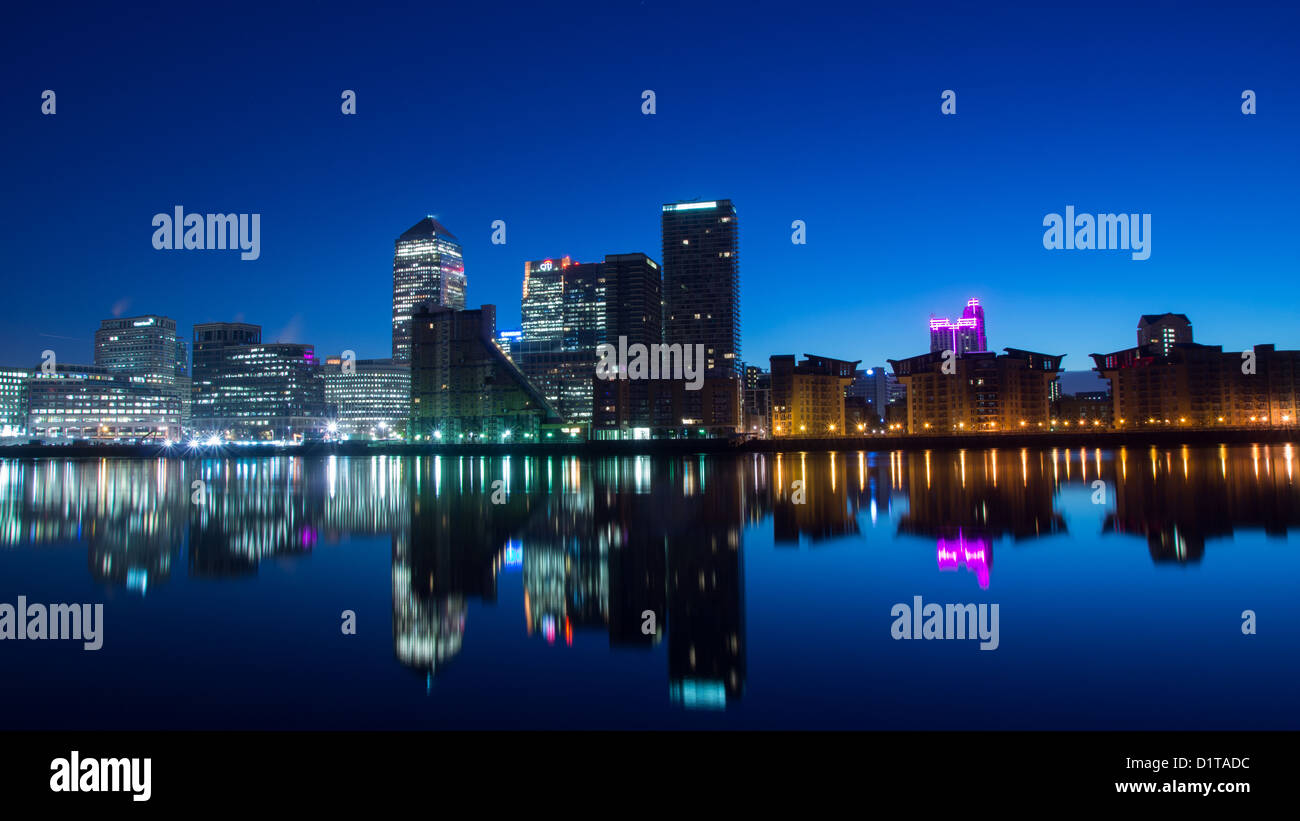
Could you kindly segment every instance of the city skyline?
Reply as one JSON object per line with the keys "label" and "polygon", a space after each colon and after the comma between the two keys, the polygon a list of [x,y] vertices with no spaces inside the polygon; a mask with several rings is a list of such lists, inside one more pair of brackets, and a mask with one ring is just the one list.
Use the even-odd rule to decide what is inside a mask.
{"label": "city skyline", "polygon": [[[591,53],[534,61],[514,46],[560,34],[587,10],[526,10],[505,23],[486,11],[452,8],[447,18],[485,49],[419,57],[421,72],[386,55],[415,35],[393,30],[382,13],[320,23],[350,48],[324,56],[291,37],[280,52],[214,73],[200,61],[223,43],[224,23],[202,31],[180,51],[157,36],[174,19],[129,13],[113,24],[117,39],[63,34],[79,58],[49,66],[9,49],[3,91],[12,112],[6,170],[13,194],[5,209],[11,307],[0,335],[0,361],[24,365],[52,347],[67,361],[89,361],[90,329],[103,317],[160,313],[186,327],[212,321],[258,321],[269,338],[383,358],[389,351],[390,293],[374,284],[389,271],[395,230],[430,212],[464,243],[470,305],[499,305],[501,327],[517,327],[518,263],[561,252],[583,261],[623,252],[657,254],[659,203],[726,196],[744,213],[741,349],[755,362],[777,352],[813,349],[868,362],[912,354],[914,321],[976,295],[997,309],[998,336],[1027,348],[1064,353],[1066,369],[1086,369],[1088,354],[1127,345],[1133,315],[1174,310],[1196,318],[1198,336],[1237,350],[1261,343],[1300,348],[1289,191],[1300,176],[1290,142],[1298,118],[1284,91],[1298,64],[1295,52],[1246,46],[1256,30],[1296,31],[1295,10],[1261,8],[1237,17],[1191,8],[1172,20],[1149,10],[1124,9],[1134,29],[1159,28],[1163,41],[1113,37],[1102,19],[1069,21],[1076,41],[1064,46],[1052,32],[1065,20],[1054,11],[1033,22],[995,9],[973,26],[991,49],[958,46],[973,24],[961,15],[914,18],[904,11],[874,27],[827,28],[830,10],[813,8],[789,21],[732,18],[705,8],[697,32],[679,30],[676,9],[651,5],[618,20],[594,16]],[[149,218],[179,205],[186,210],[261,213],[261,255],[247,262],[237,253],[153,250]],[[1110,252],[1053,251],[1043,248],[1043,218],[1072,206],[1085,213],[1150,213],[1154,232],[1150,259]],[[1053,78],[1061,61],[1091,66],[1088,54],[1105,41],[1110,69],[1066,99]],[[758,77],[722,99],[696,75],[704,52]],[[593,136],[576,129],[506,128],[543,119],[560,104],[576,117],[608,124]],[[160,77],[130,46],[145,39],[179,69]],[[909,54],[899,45],[920,37],[950,46],[936,60]],[[1225,34],[1212,69],[1196,57],[1197,43],[1208,34]],[[92,215],[71,232],[57,215],[70,201]],[[119,106],[109,80],[152,90]],[[39,114],[41,89],[59,92],[57,114]],[[339,94],[355,88],[358,114],[341,114]],[[1242,89],[1258,94],[1258,114],[1240,112]],[[945,88],[957,91],[956,115],[939,112]],[[417,77],[447,77],[434,99]],[[114,163],[99,163],[88,146],[113,147]],[[255,90],[267,76],[285,91],[264,97]],[[790,242],[794,220],[806,224],[806,246]],[[98,138],[97,122],[121,123],[117,136]],[[642,91],[656,92],[656,113],[642,114]],[[506,244],[491,244],[495,220],[506,223]],[[429,129],[438,161],[422,166]],[[11,32],[20,37],[33,23],[19,13]],[[455,129],[445,128],[442,106],[456,110]],[[74,299],[50,299],[53,281]],[[520,85],[509,78],[532,71],[536,82]],[[273,27],[277,11],[255,19]],[[998,54],[1013,39],[1015,58]]]}

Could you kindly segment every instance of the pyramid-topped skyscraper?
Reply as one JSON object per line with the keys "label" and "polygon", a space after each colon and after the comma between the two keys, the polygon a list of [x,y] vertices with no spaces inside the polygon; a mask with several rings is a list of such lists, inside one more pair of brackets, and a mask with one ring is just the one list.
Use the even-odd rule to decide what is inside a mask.
{"label": "pyramid-topped skyscraper", "polygon": [[427,216],[399,236],[395,243],[393,270],[392,354],[394,362],[409,363],[411,355],[411,319],[419,305],[426,303],[461,310],[466,306],[466,283],[462,248],[456,237],[432,216]]}

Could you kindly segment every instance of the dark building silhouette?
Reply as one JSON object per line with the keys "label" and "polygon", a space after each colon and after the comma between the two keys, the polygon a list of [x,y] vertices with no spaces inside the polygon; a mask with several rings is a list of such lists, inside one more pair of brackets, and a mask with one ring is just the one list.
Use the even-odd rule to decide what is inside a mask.
{"label": "dark building silhouette", "polygon": [[558,424],[562,418],[495,343],[495,306],[486,305],[479,309],[462,311],[426,304],[416,312],[412,333],[410,436],[417,441],[539,441],[544,423]]}

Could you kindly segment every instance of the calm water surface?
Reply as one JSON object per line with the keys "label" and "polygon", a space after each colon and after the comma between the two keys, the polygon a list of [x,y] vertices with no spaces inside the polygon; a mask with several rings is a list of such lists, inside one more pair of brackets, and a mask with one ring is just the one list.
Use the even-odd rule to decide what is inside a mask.
{"label": "calm water surface", "polygon": [[[676,457],[439,457],[0,460],[0,602],[104,602],[103,649],[89,653],[72,641],[0,641],[0,728],[1300,728],[1294,690],[1300,667],[1299,554],[1288,536],[1300,517],[1292,447],[805,454]],[[999,604],[999,647],[986,651],[970,640],[894,640],[891,607],[917,596],[927,603]],[[1257,613],[1257,635],[1242,635],[1242,611]],[[345,610],[355,612],[356,635],[341,631]]]}

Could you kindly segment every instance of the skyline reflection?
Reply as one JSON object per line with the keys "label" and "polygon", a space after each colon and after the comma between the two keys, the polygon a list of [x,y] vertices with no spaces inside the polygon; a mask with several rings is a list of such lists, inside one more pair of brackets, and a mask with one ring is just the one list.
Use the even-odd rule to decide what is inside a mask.
{"label": "skyline reflection", "polygon": [[[569,647],[581,636],[604,635],[611,649],[643,651],[666,643],[668,698],[683,709],[721,710],[743,699],[749,672],[745,540],[766,530],[777,549],[935,551],[937,573],[970,572],[983,592],[999,587],[992,559],[996,543],[1050,550],[1051,537],[1068,538],[1066,497],[1090,506],[1100,479],[1105,502],[1096,508],[1096,535],[1146,541],[1152,564],[1197,564],[1211,542],[1248,528],[1281,538],[1300,522],[1291,446],[1253,448],[800,453],[675,457],[478,456],[213,458],[193,461],[88,459],[0,460],[0,550],[84,543],[91,579],[145,598],[180,574],[206,580],[249,579],[266,560],[302,561],[353,536],[389,537],[391,544],[392,650],[400,665],[432,681],[461,658],[473,638],[471,603],[498,606],[503,573],[519,574],[524,619],[516,628],[537,643]],[[893,541],[873,544],[873,528],[893,522]]]}

